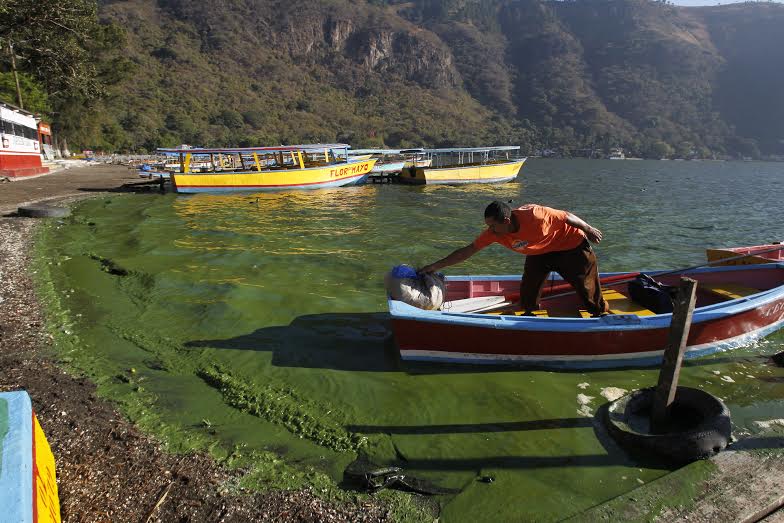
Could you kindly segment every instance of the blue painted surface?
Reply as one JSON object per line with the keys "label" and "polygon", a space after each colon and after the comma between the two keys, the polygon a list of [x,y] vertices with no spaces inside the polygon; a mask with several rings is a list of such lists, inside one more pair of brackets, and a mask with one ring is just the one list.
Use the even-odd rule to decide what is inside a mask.
{"label": "blue painted surface", "polygon": [[33,485],[32,475],[33,471],[32,438],[32,407],[28,394],[22,390],[16,392],[0,393],[0,400],[6,403],[8,411],[8,430],[2,441],[2,463],[0,467],[0,513],[0,521],[18,523],[32,523]]}

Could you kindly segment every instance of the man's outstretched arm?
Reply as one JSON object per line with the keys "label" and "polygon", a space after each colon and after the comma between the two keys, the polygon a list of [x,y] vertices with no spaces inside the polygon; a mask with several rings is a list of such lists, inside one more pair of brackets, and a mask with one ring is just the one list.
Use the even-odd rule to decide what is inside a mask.
{"label": "man's outstretched arm", "polygon": [[442,259],[421,268],[418,272],[424,272],[426,273],[435,272],[443,268],[460,263],[471,257],[480,250],[471,243],[464,247],[458,249]]}
{"label": "man's outstretched arm", "polygon": [[602,232],[575,215],[571,213],[567,213],[566,222],[571,225],[583,231],[590,242],[595,243],[599,243],[603,237]]}

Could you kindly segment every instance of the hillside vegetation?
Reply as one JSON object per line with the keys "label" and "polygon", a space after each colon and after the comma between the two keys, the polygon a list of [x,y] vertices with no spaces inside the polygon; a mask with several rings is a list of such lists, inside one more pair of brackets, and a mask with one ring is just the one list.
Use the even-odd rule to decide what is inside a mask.
{"label": "hillside vegetation", "polygon": [[93,105],[69,104],[52,116],[70,143],[108,150],[139,151],[185,143],[207,146],[246,146],[319,141],[345,141],[357,146],[430,146],[520,144],[529,151],[551,149],[566,155],[586,155],[624,146],[628,154],[647,157],[784,156],[784,31],[784,5],[753,3],[687,9],[648,0],[587,0],[558,2],[537,0],[287,0],[132,0],[102,2],[97,13],[103,23],[112,22],[124,32],[124,45],[96,55],[98,62],[113,64],[106,72],[108,94]]}

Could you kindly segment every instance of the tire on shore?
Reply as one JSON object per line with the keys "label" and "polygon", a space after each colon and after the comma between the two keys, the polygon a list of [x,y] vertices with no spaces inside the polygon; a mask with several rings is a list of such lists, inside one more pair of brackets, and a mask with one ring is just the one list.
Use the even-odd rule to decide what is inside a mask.
{"label": "tire on shore", "polygon": [[66,207],[60,207],[43,204],[32,204],[25,206],[19,207],[17,212],[20,216],[36,218],[60,218],[70,216],[70,209]]}
{"label": "tire on shore", "polygon": [[633,392],[611,403],[604,413],[604,423],[609,433],[618,444],[632,455],[648,458],[654,457],[673,464],[683,464],[700,459],[710,458],[727,447],[731,438],[730,412],[721,400],[703,390],[678,386],[671,410],[669,431],[662,433],[650,433],[649,418],[656,389],[652,387]]}

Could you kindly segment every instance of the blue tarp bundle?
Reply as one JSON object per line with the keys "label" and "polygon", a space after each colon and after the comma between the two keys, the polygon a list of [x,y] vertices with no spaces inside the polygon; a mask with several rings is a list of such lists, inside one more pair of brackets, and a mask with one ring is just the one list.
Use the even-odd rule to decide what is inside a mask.
{"label": "blue tarp bundle", "polygon": [[402,265],[398,265],[392,268],[391,275],[396,278],[410,278],[414,279],[417,278],[417,271],[412,267],[404,264]]}

